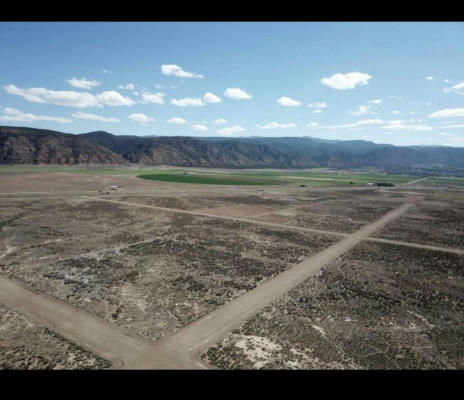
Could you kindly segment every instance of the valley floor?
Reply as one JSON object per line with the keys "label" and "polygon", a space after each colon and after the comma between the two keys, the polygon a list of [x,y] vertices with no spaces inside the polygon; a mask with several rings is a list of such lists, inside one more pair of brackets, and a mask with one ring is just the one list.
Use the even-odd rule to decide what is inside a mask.
{"label": "valley floor", "polygon": [[[89,174],[51,171],[0,173],[0,249],[1,317],[0,368],[274,368],[303,369],[338,368],[394,369],[463,368],[463,326],[464,192],[461,186],[445,186],[428,179],[390,188],[355,186],[305,187],[298,185],[234,186],[191,184],[144,180],[130,174]],[[37,335],[40,339],[28,340],[29,335]]]}

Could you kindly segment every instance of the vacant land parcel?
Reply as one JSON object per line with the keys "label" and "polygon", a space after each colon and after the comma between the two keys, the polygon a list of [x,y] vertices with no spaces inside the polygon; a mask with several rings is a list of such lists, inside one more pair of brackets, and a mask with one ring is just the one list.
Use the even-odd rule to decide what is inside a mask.
{"label": "vacant land parcel", "polygon": [[365,242],[280,299],[244,324],[221,343],[209,349],[202,357],[220,368],[255,368],[338,369],[433,369],[464,368],[464,297],[463,293],[464,275],[464,256],[385,244]]}
{"label": "vacant land parcel", "polygon": [[[383,230],[379,237],[420,244],[433,240],[435,246],[459,247],[458,238],[463,236],[459,211],[464,198],[460,192],[440,191],[434,186],[425,190],[415,184],[414,189],[380,189],[357,186],[301,187],[297,184],[250,186],[192,184],[138,179],[135,172],[116,174],[107,171],[102,174],[27,170],[0,176],[0,278],[18,282],[35,292],[69,305],[146,345],[139,354],[180,332],[187,326],[275,277],[404,204],[422,200]],[[460,346],[462,300],[456,288],[463,289],[459,270],[463,257],[450,253],[439,253],[398,244],[364,241],[353,250],[252,318],[218,347],[211,348],[204,356],[210,366],[224,368],[460,368],[462,357]],[[22,315],[10,307],[1,310],[6,341],[1,343],[4,354],[18,354],[4,368],[108,368],[105,354],[91,348],[70,348],[69,336],[47,340],[49,332],[38,322],[24,322],[32,331],[23,328]],[[53,347],[48,347],[27,337],[35,328]],[[411,228],[423,235],[433,227],[438,231],[433,237],[411,235]],[[412,216],[415,220],[404,225],[404,234],[395,224]],[[120,186],[109,194],[100,193],[110,186]],[[358,350],[359,343],[366,343],[367,354]]]}
{"label": "vacant land parcel", "polygon": [[333,243],[337,238],[314,233],[286,231],[238,221],[225,221],[203,216],[187,215],[112,203],[86,197],[60,198],[41,197],[24,201],[8,198],[3,200],[3,226],[0,233],[3,245],[0,261],[0,273],[19,281],[34,289],[70,303],[108,321],[119,325],[136,334],[153,340],[172,332],[229,300],[269,279],[298,261],[317,252]]}

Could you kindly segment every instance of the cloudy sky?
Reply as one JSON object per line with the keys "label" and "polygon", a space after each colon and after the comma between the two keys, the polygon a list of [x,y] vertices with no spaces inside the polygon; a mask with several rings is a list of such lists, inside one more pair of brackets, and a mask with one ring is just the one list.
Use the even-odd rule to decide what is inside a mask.
{"label": "cloudy sky", "polygon": [[330,139],[364,139],[378,143],[464,146],[464,23],[216,23],[198,22],[194,23],[0,23],[0,125],[37,127],[75,133],[103,130],[116,134],[211,136],[309,136]]}

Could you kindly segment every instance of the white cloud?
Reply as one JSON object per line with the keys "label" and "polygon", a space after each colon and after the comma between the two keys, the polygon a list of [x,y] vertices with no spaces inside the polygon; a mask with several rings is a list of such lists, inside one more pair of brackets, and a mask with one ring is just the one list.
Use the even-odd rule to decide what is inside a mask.
{"label": "white cloud", "polygon": [[322,78],[321,81],[322,84],[332,87],[334,89],[342,90],[347,89],[352,89],[356,87],[356,85],[367,85],[369,80],[372,76],[364,73],[356,72],[351,72],[346,74],[337,73],[328,78]]}
{"label": "white cloud", "polygon": [[50,103],[58,105],[73,107],[101,107],[97,98],[93,95],[89,93],[76,92],[72,91],[55,91],[44,88],[27,88],[29,89],[20,88],[12,84],[3,87],[7,93],[21,96],[29,101],[39,103]]}
{"label": "white cloud", "polygon": [[118,122],[121,120],[114,118],[108,117],[104,117],[99,115],[88,113],[78,112],[72,114],[72,117],[82,119],[89,120],[93,120],[103,122]]}
{"label": "white cloud", "polygon": [[39,103],[49,103],[64,106],[81,108],[90,107],[102,107],[106,105],[112,106],[131,105],[135,103],[132,99],[122,96],[116,91],[106,91],[96,95],[84,92],[66,91],[55,91],[44,88],[30,88],[26,89],[17,87],[11,84],[3,87],[7,93],[21,96],[29,101]]}
{"label": "white cloud", "polygon": [[359,126],[362,125],[377,125],[382,124],[386,121],[384,121],[380,119],[367,119],[365,120],[361,120],[355,123],[355,125]]}
{"label": "white cloud", "polygon": [[208,130],[208,127],[204,125],[198,124],[194,125],[191,127],[196,131],[204,131]]}
{"label": "white cloud", "polygon": [[101,82],[99,82],[95,80],[88,80],[84,78],[79,79],[75,77],[66,81],[72,86],[78,88],[90,90],[93,87],[101,85]]}
{"label": "white cloud", "polygon": [[225,119],[221,118],[219,119],[218,119],[214,121],[213,120],[213,124],[220,125],[225,124],[228,122]]}
{"label": "white cloud", "polygon": [[433,128],[428,126],[422,125],[410,125],[404,124],[404,122],[400,120],[391,120],[393,121],[389,121],[386,125],[382,127],[382,129],[393,130],[417,131],[429,131],[433,129]]}
{"label": "white cloud", "polygon": [[464,95],[464,82],[461,82],[449,88],[442,89],[444,93],[449,93],[453,92],[462,95]]}
{"label": "white cloud", "polygon": [[351,124],[346,124],[327,126],[320,126],[319,129],[323,128],[326,129],[363,129],[367,126],[378,125],[382,129],[386,130],[399,131],[429,131],[434,129],[429,126],[415,124],[407,124],[401,120],[396,120],[386,121],[379,119],[364,119]]}
{"label": "white cloud", "polygon": [[181,99],[171,99],[171,104],[177,106],[183,107],[190,106],[205,106],[205,104],[201,98],[183,98]]}
{"label": "white cloud", "polygon": [[155,93],[145,92],[142,95],[142,103],[147,103],[164,104],[164,100],[163,98],[165,94],[160,92],[159,93]]}
{"label": "white cloud", "polygon": [[104,69],[103,70],[102,72],[105,74],[111,74],[112,72],[112,71]]}
{"label": "white cloud", "polygon": [[101,93],[96,95],[97,100],[98,99],[99,103],[103,105],[116,106],[130,106],[134,104],[136,102],[131,99],[131,98],[123,96],[116,91],[112,90],[114,91],[105,91]]}
{"label": "white cloud", "polygon": [[464,124],[455,124],[451,125],[447,125],[443,126],[443,128],[448,129],[460,128],[464,128]]}
{"label": "white cloud", "polygon": [[[366,120],[362,120],[355,122],[357,123],[335,125],[321,126],[319,124],[315,123],[311,123],[307,125],[308,127],[313,128],[318,127],[318,129],[352,129],[350,128],[358,129],[362,128],[367,125],[381,125],[385,123],[386,122],[380,119],[364,119]],[[313,125],[316,124],[318,125]]]}
{"label": "white cloud", "polygon": [[314,113],[318,113],[317,114],[322,112],[322,110],[320,109],[316,109],[312,112]]}
{"label": "white cloud", "polygon": [[320,126],[319,125],[319,123],[315,122],[309,122],[307,125],[307,127],[311,128],[316,127]]}
{"label": "white cloud", "polygon": [[10,108],[11,107],[6,107],[3,109],[3,113],[10,115],[15,115],[22,114],[22,112],[16,109]]}
{"label": "white cloud", "polygon": [[156,120],[152,118],[145,115],[146,114],[138,113],[133,113],[129,115],[129,117],[130,119],[140,123],[143,124],[144,124],[155,121]]}
{"label": "white cloud", "polygon": [[444,79],[443,82],[445,83],[449,83],[449,79]]}
{"label": "white cloud", "polygon": [[310,108],[314,108],[313,107],[317,109],[320,109],[328,107],[326,106],[328,105],[324,102],[314,102],[316,103],[312,103],[308,104],[309,109]]}
{"label": "white cloud", "polygon": [[170,65],[162,65],[161,68],[161,73],[165,75],[172,75],[183,78],[204,78],[204,76],[199,74],[194,73],[185,71],[180,67],[178,65],[172,64],[168,64]]}
{"label": "white cloud", "polygon": [[185,124],[188,122],[184,119],[179,117],[174,117],[168,120],[169,123],[179,124],[177,125]]}
{"label": "white cloud", "polygon": [[429,76],[425,78],[425,79],[430,81],[434,79],[432,76]]}
{"label": "white cloud", "polygon": [[250,99],[253,97],[252,96],[243,90],[239,88],[227,88],[225,92],[224,91],[224,95],[230,98],[237,99]]}
{"label": "white cloud", "polygon": [[217,96],[212,93],[208,92],[203,96],[203,101],[206,103],[220,103],[221,101],[221,99]]}
{"label": "white cloud", "polygon": [[276,101],[283,106],[289,107],[292,106],[297,106],[301,105],[301,102],[290,98],[291,97],[283,96]]}
{"label": "white cloud", "polygon": [[373,99],[375,100],[368,101],[367,104],[373,104],[377,105],[382,103],[382,100],[380,99]]}
{"label": "white cloud", "polygon": [[160,89],[164,87],[165,86],[158,84],[156,84],[154,85],[156,89]]}
{"label": "white cloud", "polygon": [[25,122],[46,121],[62,123],[68,123],[73,122],[67,118],[50,116],[42,115],[37,115],[28,113],[24,113],[18,110],[9,107],[5,107],[2,111],[5,115],[0,115],[0,121],[11,122]]}
{"label": "white cloud", "polygon": [[257,124],[257,127],[260,129],[277,129],[275,128],[282,129],[287,129],[296,127],[297,126],[293,123],[285,124],[280,124],[276,122],[272,122],[268,124],[263,126]]}
{"label": "white cloud", "polygon": [[399,113],[399,111],[397,110],[393,110],[392,113],[398,115]]}
{"label": "white cloud", "polygon": [[231,135],[235,133],[246,131],[247,130],[239,125],[233,125],[235,126],[220,129],[219,128],[218,133],[222,135],[227,136]]}
{"label": "white cloud", "polygon": [[135,86],[131,83],[130,83],[123,85],[119,85],[118,88],[121,89],[134,90],[135,88]]}
{"label": "white cloud", "polygon": [[351,111],[350,114],[355,115],[362,115],[368,113],[369,106],[360,105],[356,111]]}
{"label": "white cloud", "polygon": [[451,109],[445,109],[434,112],[430,115],[431,118],[435,118],[456,117],[464,117],[464,108],[453,108]]}

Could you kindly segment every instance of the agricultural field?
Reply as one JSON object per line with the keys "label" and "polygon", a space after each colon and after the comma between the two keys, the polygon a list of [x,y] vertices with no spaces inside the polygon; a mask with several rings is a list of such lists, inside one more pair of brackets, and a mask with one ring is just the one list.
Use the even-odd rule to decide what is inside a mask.
{"label": "agricultural field", "polygon": [[433,185],[438,187],[442,187],[446,185],[453,186],[464,186],[464,178],[462,177],[432,177],[428,179],[428,184]]}
{"label": "agricultural field", "polygon": [[364,186],[369,182],[383,182],[397,185],[418,179],[418,177],[407,175],[381,174],[352,172],[322,172],[318,170],[314,172],[284,171],[274,171],[259,170],[254,171],[218,170],[191,168],[180,169],[176,168],[156,168],[76,166],[53,166],[43,165],[29,166],[0,166],[0,175],[20,175],[26,173],[34,174],[39,173],[85,174],[92,175],[137,177],[142,179],[169,182],[208,185],[212,184],[223,185],[250,185],[254,186],[271,185],[290,185],[294,186],[302,184],[313,187],[338,186]]}

